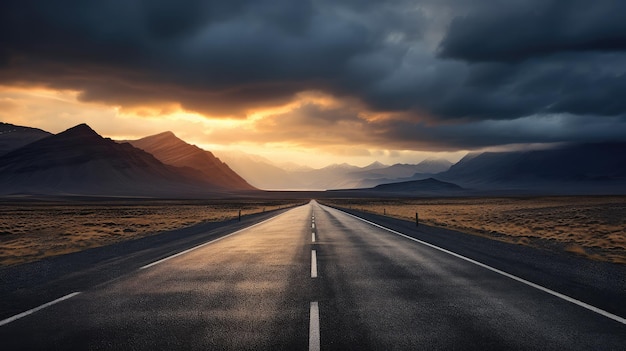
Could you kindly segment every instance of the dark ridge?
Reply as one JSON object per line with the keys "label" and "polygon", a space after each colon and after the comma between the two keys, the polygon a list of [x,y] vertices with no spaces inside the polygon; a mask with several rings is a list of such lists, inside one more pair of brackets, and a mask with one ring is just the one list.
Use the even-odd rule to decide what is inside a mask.
{"label": "dark ridge", "polygon": [[394,183],[382,184],[374,187],[373,190],[382,191],[406,192],[427,191],[460,191],[465,189],[460,186],[453,183],[440,181],[434,178],[426,178],[428,179]]}
{"label": "dark ridge", "polygon": [[194,145],[189,144],[179,138],[173,133],[169,131],[129,142],[135,147],[139,148],[153,155],[162,162],[169,165],[179,167],[187,167],[195,169],[203,173],[205,181],[226,189],[237,190],[257,190],[234,171],[226,164],[218,159],[209,151],[204,150]]}
{"label": "dark ridge", "polygon": [[202,173],[193,169],[169,166],[162,163],[152,155],[127,143],[118,144],[110,139],[102,137],[86,124],[80,124],[61,133],[47,137],[8,153],[0,158],[0,194],[59,194],[121,196],[199,196],[225,190],[212,183],[206,181]]}

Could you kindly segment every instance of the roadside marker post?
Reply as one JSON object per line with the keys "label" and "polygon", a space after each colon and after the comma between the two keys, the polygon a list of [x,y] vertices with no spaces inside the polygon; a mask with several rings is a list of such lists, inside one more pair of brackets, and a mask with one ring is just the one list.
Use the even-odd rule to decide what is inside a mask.
{"label": "roadside marker post", "polygon": [[420,226],[419,225],[419,221],[418,212],[416,212],[415,215],[415,219],[416,227]]}

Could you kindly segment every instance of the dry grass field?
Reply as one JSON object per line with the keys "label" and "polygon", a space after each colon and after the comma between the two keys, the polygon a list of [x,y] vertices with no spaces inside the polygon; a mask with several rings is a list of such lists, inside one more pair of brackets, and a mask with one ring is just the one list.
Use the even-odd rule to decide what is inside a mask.
{"label": "dry grass field", "polygon": [[388,200],[339,199],[325,202],[331,204],[376,213],[409,220],[415,220],[415,212],[419,213],[420,222],[513,243],[553,250],[564,250],[598,260],[626,264],[626,196],[606,196],[604,197],[555,197],[533,198],[483,198]]}
{"label": "dry grass field", "polygon": [[201,222],[220,221],[236,218],[241,210],[244,215],[281,208],[294,204],[294,201],[271,200],[265,201],[165,201],[108,202],[76,203],[30,202],[0,202],[0,265],[4,266],[34,261],[45,257],[63,254],[131,239],[139,238],[164,231],[190,226]]}

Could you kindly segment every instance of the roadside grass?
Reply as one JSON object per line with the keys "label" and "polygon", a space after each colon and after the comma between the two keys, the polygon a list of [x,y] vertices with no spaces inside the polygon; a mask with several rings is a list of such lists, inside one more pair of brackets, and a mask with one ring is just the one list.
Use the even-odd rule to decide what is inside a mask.
{"label": "roadside grass", "polygon": [[626,264],[626,196],[574,196],[570,197],[473,198],[437,199],[337,199],[322,201],[328,204],[414,221],[416,211],[422,223],[452,229],[497,240],[551,250],[564,251],[597,260]]}
{"label": "roadside grass", "polygon": [[0,202],[0,267],[35,261],[46,257],[70,253],[86,249],[139,238],[170,230],[191,226],[199,223],[223,221],[238,218],[240,209],[242,216],[286,207],[299,203],[292,200],[269,200],[187,201],[148,200],[129,202],[58,203],[42,202]]}

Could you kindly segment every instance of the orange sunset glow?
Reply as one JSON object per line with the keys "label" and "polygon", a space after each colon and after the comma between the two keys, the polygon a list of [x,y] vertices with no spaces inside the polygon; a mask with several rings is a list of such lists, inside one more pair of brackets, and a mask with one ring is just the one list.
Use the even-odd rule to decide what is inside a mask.
{"label": "orange sunset glow", "polygon": [[[128,107],[81,101],[79,91],[57,90],[40,87],[20,87],[2,86],[0,90],[0,119],[5,122],[20,125],[32,125],[50,132],[57,133],[80,123],[87,123],[104,136],[118,140],[136,139],[166,131],[171,131],[191,143],[211,151],[234,150],[261,155],[280,162],[297,162],[318,168],[334,163],[349,163],[362,166],[378,160],[384,164],[418,162],[430,157],[441,157],[457,162],[466,152],[462,150],[451,152],[436,152],[409,150],[389,150],[368,141],[366,135],[359,135],[358,130],[360,126],[348,123],[337,125],[330,129],[322,125],[315,126],[308,123],[283,125],[284,117],[303,105],[310,104],[329,109],[343,107],[348,103],[319,92],[305,92],[297,94],[292,101],[284,105],[247,111],[245,118],[213,117],[185,110],[175,104],[136,106]],[[366,115],[360,123],[378,119],[376,115]],[[355,144],[349,141],[353,137],[361,142]]]}

